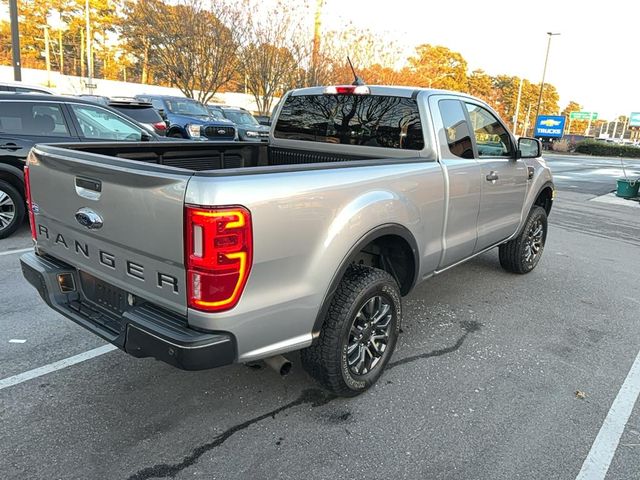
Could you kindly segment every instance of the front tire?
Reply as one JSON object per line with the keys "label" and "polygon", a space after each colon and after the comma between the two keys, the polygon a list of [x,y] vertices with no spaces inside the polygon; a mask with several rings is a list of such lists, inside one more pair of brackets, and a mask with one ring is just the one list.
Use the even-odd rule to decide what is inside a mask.
{"label": "front tire", "polygon": [[365,391],[378,380],[394,351],[400,329],[402,310],[400,292],[396,281],[386,272],[375,268],[356,265],[351,265],[347,271],[333,297],[318,339],[314,344],[301,352],[302,365],[308,373],[332,393],[341,396],[355,396]]}
{"label": "front tire", "polygon": [[533,270],[539,262],[543,252],[547,234],[547,214],[545,209],[539,206],[534,206],[531,210],[522,230],[517,237],[506,243],[499,246],[499,258],[501,266],[506,270],[513,273],[524,274]]}
{"label": "front tire", "polygon": [[23,222],[26,210],[25,205],[25,200],[17,189],[7,182],[0,180],[0,239],[5,238],[13,234]]}

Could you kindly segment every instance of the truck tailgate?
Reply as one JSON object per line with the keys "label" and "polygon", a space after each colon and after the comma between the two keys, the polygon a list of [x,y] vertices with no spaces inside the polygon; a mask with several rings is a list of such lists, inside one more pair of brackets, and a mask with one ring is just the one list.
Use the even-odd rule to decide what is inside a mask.
{"label": "truck tailgate", "polygon": [[37,238],[37,249],[40,254],[49,254],[105,282],[104,288],[109,288],[109,284],[178,313],[186,314],[186,303],[183,234],[183,214],[185,190],[192,172],[186,170],[46,146],[36,146],[28,158],[29,175]]}

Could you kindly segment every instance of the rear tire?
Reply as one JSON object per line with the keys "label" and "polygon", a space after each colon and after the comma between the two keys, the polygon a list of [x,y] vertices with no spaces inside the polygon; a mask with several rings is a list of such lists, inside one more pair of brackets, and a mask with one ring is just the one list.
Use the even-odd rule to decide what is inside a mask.
{"label": "rear tire", "polygon": [[333,297],[318,339],[313,345],[301,351],[301,359],[303,367],[310,375],[331,392],[340,396],[355,396],[365,391],[378,380],[394,351],[400,329],[402,310],[399,287],[393,277],[384,271],[370,267],[352,265],[347,271]]}
{"label": "rear tire", "polygon": [[547,214],[545,209],[539,206],[534,206],[531,210],[522,230],[517,237],[506,243],[499,246],[499,258],[501,266],[506,270],[513,273],[524,274],[533,270],[539,262],[543,252],[547,234]]}
{"label": "rear tire", "polygon": [[0,180],[0,239],[5,238],[13,234],[22,224],[26,211],[25,204],[25,200],[17,189],[7,182]]}

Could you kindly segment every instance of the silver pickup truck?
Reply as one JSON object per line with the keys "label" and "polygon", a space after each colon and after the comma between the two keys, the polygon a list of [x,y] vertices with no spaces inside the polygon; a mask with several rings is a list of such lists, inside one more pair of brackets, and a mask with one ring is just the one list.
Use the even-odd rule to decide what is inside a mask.
{"label": "silver pickup truck", "polygon": [[479,99],[453,92],[414,88],[348,85],[299,89],[287,93],[275,113],[269,145],[250,143],[207,144],[182,142],[77,144],[34,147],[27,162],[28,208],[36,250],[21,257],[23,273],[51,308],[136,357],[152,357],[187,370],[205,369],[235,363],[263,360],[286,369],[283,353],[301,350],[301,362],[310,375],[335,394],[348,396],[363,392],[378,379],[395,349],[402,318],[402,298],[418,283],[487,250],[498,246],[500,263],[508,272],[527,273],[537,265],[544,247],[555,188],[536,139],[515,138],[493,110]]}

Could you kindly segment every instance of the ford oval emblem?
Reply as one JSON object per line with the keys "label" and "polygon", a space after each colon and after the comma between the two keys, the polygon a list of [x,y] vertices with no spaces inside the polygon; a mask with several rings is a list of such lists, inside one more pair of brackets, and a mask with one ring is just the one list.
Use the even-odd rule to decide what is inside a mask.
{"label": "ford oval emblem", "polygon": [[226,130],[222,129],[219,129],[217,132],[218,134],[223,135],[226,133]]}
{"label": "ford oval emblem", "polygon": [[103,220],[101,216],[90,208],[84,207],[78,210],[75,214],[75,218],[79,224],[89,229],[100,229],[103,225]]}

